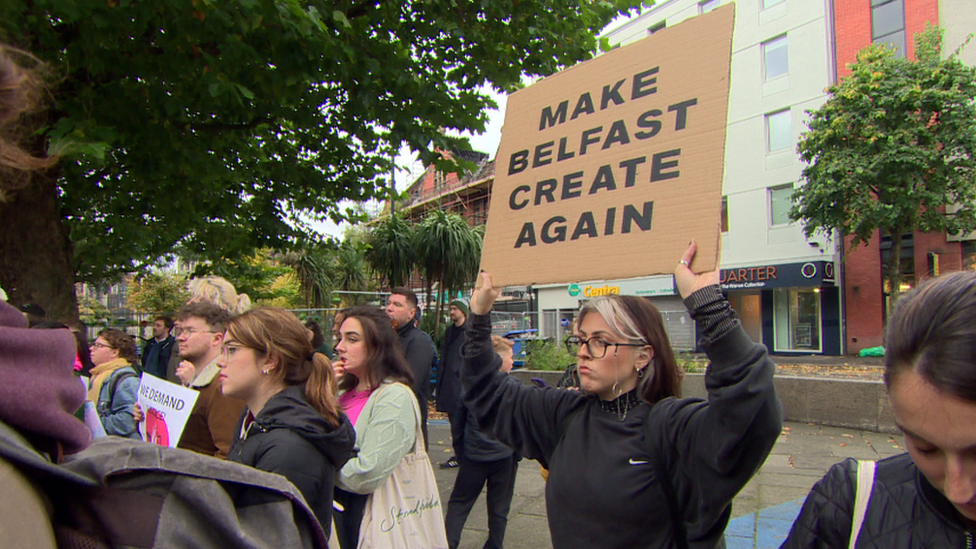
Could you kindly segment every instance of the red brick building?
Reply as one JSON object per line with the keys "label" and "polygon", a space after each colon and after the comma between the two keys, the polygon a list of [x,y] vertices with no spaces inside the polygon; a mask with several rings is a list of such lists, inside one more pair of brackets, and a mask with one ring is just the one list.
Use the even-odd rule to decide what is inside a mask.
{"label": "red brick building", "polygon": [[441,210],[462,214],[472,226],[484,225],[487,220],[490,192],[494,176],[494,160],[489,160],[487,154],[474,151],[467,151],[462,153],[465,159],[475,163],[478,167],[471,173],[460,175],[456,173],[446,173],[439,171],[432,165],[427,167],[425,173],[416,179],[408,189],[409,199],[397,205],[409,220],[420,221],[429,210]]}
{"label": "red brick building", "polygon": [[[900,55],[914,56],[914,35],[924,29],[927,23],[939,25],[939,0],[834,0],[835,57],[839,80],[848,75],[847,65],[855,61],[857,52],[872,42],[893,44]],[[890,252],[890,238],[875,234],[867,244],[845,254],[843,276],[847,353],[854,353],[864,348],[882,345],[885,316],[887,312],[887,289],[881,264]],[[930,276],[971,266],[973,262],[973,242],[949,238],[944,233],[916,233],[902,236],[901,263],[905,289]]]}

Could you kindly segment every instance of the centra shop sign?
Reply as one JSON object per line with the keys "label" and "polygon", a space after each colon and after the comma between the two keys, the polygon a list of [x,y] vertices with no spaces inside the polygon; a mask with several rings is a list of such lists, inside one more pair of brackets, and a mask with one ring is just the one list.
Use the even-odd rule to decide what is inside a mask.
{"label": "centra shop sign", "polygon": [[573,297],[577,296],[581,293],[586,297],[597,297],[611,295],[616,295],[620,294],[620,290],[619,286],[615,286],[605,285],[601,287],[596,287],[588,285],[580,289],[579,285],[573,284],[568,287],[568,293]]}

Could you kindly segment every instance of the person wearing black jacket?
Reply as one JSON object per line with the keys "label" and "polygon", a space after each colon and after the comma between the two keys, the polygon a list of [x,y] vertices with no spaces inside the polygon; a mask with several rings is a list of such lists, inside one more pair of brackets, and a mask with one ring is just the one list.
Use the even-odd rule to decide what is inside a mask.
{"label": "person wearing black jacket", "polygon": [[[881,460],[876,465],[872,490],[858,494],[857,471],[861,465],[850,459],[836,465],[812,488],[783,548],[882,548],[886,549],[975,547],[976,543],[976,394],[976,278],[975,272],[960,272],[930,280],[902,298],[889,322],[886,336],[885,381],[896,422],[903,432],[908,453]],[[855,527],[855,498],[867,496],[860,529]]]}
{"label": "person wearing black jacket", "polygon": [[527,386],[497,371],[499,359],[487,360],[494,353],[490,344],[490,309],[501,290],[493,287],[490,274],[482,273],[471,300],[462,376],[465,403],[476,416],[481,426],[525,457],[538,460],[550,470],[546,491],[547,514],[554,549],[611,548],[722,547],[733,498],[763,463],[781,431],[782,411],[773,383],[774,367],[763,346],[750,341],[720,290],[717,270],[697,275],[689,268],[697,247],[692,242],[675,269],[675,282],[699,328],[701,343],[712,362],[706,374],[707,400],[677,398],[681,380],[660,314],[646,299],[630,296],[608,296],[591,300],[580,310],[572,343],[576,343],[581,392]]}
{"label": "person wearing black jacket", "polygon": [[338,408],[333,371],[327,357],[313,351],[300,321],[290,312],[272,308],[258,308],[249,311],[231,320],[228,325],[222,354],[219,360],[221,390],[227,396],[244,400],[247,405],[239,421],[228,459],[266,471],[281,474],[297,487],[315,513],[324,531],[329,536],[332,524],[333,494],[336,473],[353,455],[355,432],[349,420]]}
{"label": "person wearing black jacket", "polygon": [[168,316],[162,315],[155,318],[153,324],[153,338],[146,342],[142,354],[142,371],[162,379],[166,379],[167,368],[176,340],[171,334],[175,324],[174,319]]}
{"label": "person wearing black jacket", "polygon": [[418,310],[417,294],[406,288],[398,287],[392,289],[387,303],[386,312],[398,334],[403,352],[412,370],[414,381],[412,386],[420,407],[423,434],[425,441],[425,448],[429,447],[427,423],[431,370],[437,359],[436,348],[430,336],[416,327],[414,323]]}
{"label": "person wearing black jacket", "polygon": [[[461,299],[456,299],[449,304],[449,313],[452,323],[446,328],[438,367],[436,389],[436,402],[437,410],[448,414],[454,446],[457,447],[457,440],[463,437],[464,421],[458,419],[462,412],[460,372],[461,366],[461,347],[465,340],[464,331],[464,325],[469,311],[467,303]],[[459,466],[458,455],[458,449],[454,455],[440,465],[441,468],[452,468]]]}
{"label": "person wearing black jacket", "polygon": [[[448,504],[445,522],[449,549],[455,549],[459,545],[463,527],[472,508],[487,483],[488,526],[489,536],[484,545],[483,549],[502,549],[515,483],[519,457],[512,450],[481,429],[475,418],[462,403],[455,412],[457,417],[452,419],[461,425],[461,433],[454,440],[454,448],[459,458],[459,468]],[[507,373],[513,366],[513,341],[492,335],[493,349],[501,359],[500,371]],[[492,358],[483,354],[477,358]]]}

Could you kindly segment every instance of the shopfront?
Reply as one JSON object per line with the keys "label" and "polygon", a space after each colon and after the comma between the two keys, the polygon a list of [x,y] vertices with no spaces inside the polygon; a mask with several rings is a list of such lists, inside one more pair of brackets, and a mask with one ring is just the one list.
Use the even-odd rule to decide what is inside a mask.
{"label": "shopfront", "polygon": [[772,353],[789,354],[814,354],[841,355],[840,294],[835,284],[834,263],[827,261],[806,262],[725,269],[721,271],[721,284],[734,308],[738,311],[744,328],[754,340],[763,342]]}
{"label": "shopfront", "polygon": [[536,286],[542,335],[549,338],[562,338],[571,328],[571,324],[582,304],[591,299],[606,295],[631,295],[647,298],[660,312],[673,348],[683,351],[693,350],[695,345],[695,325],[674,288],[673,275],[662,275],[611,281],[595,281],[566,284]]}

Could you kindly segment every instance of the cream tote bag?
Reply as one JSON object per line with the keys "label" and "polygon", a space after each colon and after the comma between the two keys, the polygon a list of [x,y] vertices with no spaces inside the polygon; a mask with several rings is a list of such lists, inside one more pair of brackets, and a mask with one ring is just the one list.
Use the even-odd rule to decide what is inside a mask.
{"label": "cream tote bag", "polygon": [[419,407],[414,398],[413,405],[416,419],[417,429],[414,451],[403,458],[385,483],[373,492],[368,498],[360,531],[359,549],[447,549],[446,533],[439,493],[430,460],[424,449]]}

